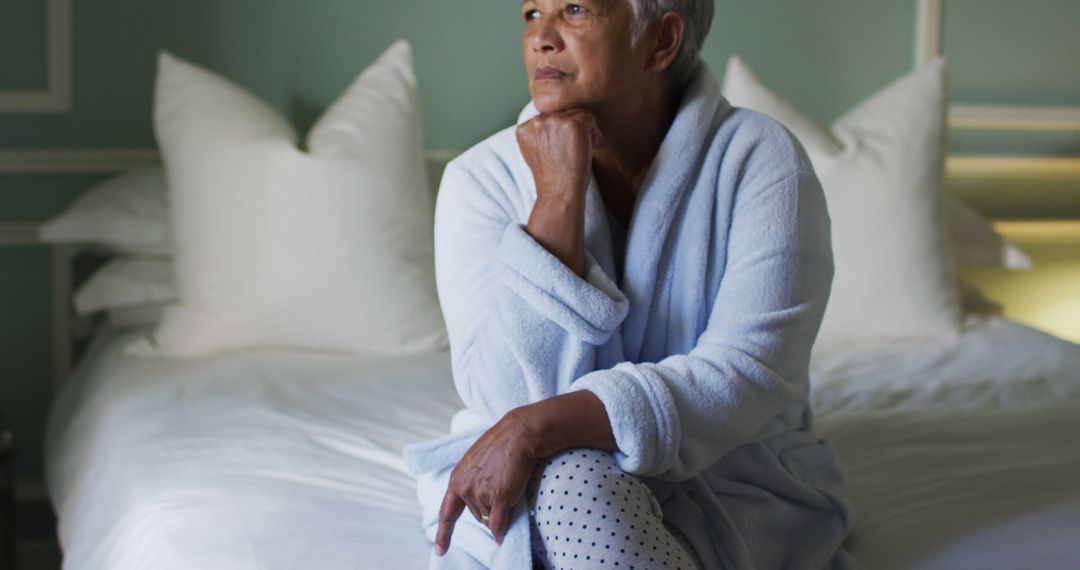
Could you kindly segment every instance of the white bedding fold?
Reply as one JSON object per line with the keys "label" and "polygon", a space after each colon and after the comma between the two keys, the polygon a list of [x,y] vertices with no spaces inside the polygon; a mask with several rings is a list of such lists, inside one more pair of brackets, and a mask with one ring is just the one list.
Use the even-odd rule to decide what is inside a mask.
{"label": "white bedding fold", "polygon": [[50,495],[60,518],[59,532],[68,568],[112,570],[134,569],[401,568],[425,568],[429,545],[420,530],[414,480],[403,470],[402,447],[445,431],[451,415],[461,406],[450,383],[448,356],[441,354],[405,358],[313,355],[261,352],[195,360],[143,360],[120,354],[135,332],[100,338],[52,411],[47,457]]}
{"label": "white bedding fold", "polygon": [[816,414],[863,413],[878,410],[980,409],[1015,408],[1069,399],[1080,399],[1080,346],[1002,318],[973,316],[967,319],[962,335],[954,342],[939,342],[854,345],[840,349],[816,350],[811,361],[812,402]]}

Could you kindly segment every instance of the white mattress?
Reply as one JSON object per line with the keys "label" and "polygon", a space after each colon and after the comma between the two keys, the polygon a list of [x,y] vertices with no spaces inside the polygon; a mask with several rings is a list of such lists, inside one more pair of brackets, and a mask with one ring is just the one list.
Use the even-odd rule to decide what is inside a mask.
{"label": "white mattress", "polygon": [[[420,530],[412,480],[399,457],[403,445],[442,434],[460,404],[453,391],[446,354],[415,358],[351,357],[263,352],[189,361],[139,360],[119,354],[132,333],[101,333],[52,411],[47,458],[49,489],[60,518],[60,536],[68,569],[426,569],[429,547]],[[868,568],[1076,568],[1080,552],[1080,445],[1080,348],[1001,319],[975,321],[956,344],[859,347],[815,355],[813,366],[819,433],[834,440],[860,519],[848,546]]]}

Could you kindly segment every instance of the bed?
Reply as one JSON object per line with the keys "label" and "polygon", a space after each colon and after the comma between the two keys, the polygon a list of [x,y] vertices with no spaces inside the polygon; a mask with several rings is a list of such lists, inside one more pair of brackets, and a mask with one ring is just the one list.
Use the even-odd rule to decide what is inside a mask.
{"label": "bed", "polygon": [[[402,448],[446,433],[453,414],[460,409],[445,348],[388,352],[383,325],[366,328],[362,318],[330,332],[373,331],[365,341],[337,354],[318,349],[355,336],[320,337],[335,314],[332,296],[365,298],[374,314],[393,307],[439,319],[430,256],[431,199],[424,179],[416,92],[407,45],[393,46],[317,123],[302,155],[291,127],[215,74],[163,55],[164,81],[159,81],[157,131],[169,169],[168,188],[161,169],[119,176],[90,195],[45,229],[57,242],[99,242],[119,254],[75,293],[76,309],[108,309],[107,325],[97,328],[50,412],[46,454],[47,485],[59,522],[59,537],[68,570],[418,569],[427,568],[431,547],[421,530],[414,478],[403,464]],[[858,516],[847,549],[871,569],[1078,568],[1080,560],[1080,347],[996,316],[956,310],[955,334],[918,336],[926,320],[948,324],[956,282],[940,210],[942,154],[904,132],[887,131],[912,119],[855,129],[856,144],[841,138],[810,154],[831,167],[818,169],[827,190],[848,186],[882,188],[895,181],[894,199],[829,208],[833,220],[858,220],[872,239],[850,237],[837,249],[837,265],[863,270],[845,278],[866,295],[835,295],[831,305],[847,307],[852,324],[869,338],[860,342],[819,343],[811,361],[811,399],[817,418],[816,432],[834,442]],[[274,298],[293,315],[284,323],[234,314],[227,319],[165,327],[173,337],[173,354],[147,354],[147,340],[162,341],[161,305],[183,299],[184,288],[207,296],[214,319],[245,305],[252,258],[278,267],[275,276],[294,286],[297,280],[364,286],[374,278],[391,278],[362,296],[343,286],[306,299]],[[944,104],[940,64],[888,89],[930,86],[905,98]],[[383,175],[370,186],[379,207],[365,210],[353,162]],[[382,264],[394,256],[403,263],[358,273],[342,241]],[[393,224],[384,232],[417,247],[398,251],[362,232],[364,225]],[[927,140],[942,140],[944,115],[915,111]],[[1006,251],[987,221],[976,220],[991,260]],[[889,332],[898,319],[915,334],[904,341],[874,338],[863,325]],[[873,171],[882,156],[901,156],[917,165],[885,165],[905,176]],[[247,107],[257,127],[219,127],[249,117],[232,110]],[[262,184],[274,187],[265,196],[228,193]],[[335,190],[318,198],[290,193],[295,187]],[[400,275],[421,286],[413,292],[397,290]],[[447,157],[427,164],[434,182]],[[385,128],[384,137],[363,138],[373,124]],[[215,114],[204,111],[219,98],[229,103]],[[197,104],[197,121],[176,110]],[[172,264],[173,251],[186,252],[185,263]],[[362,212],[362,224],[338,213]],[[868,316],[876,308],[889,308],[891,315]],[[267,131],[281,140],[263,145]],[[883,152],[880,143],[908,150]]]}
{"label": "bed", "polygon": [[[445,352],[404,358],[373,355],[335,356],[263,351],[192,360],[145,360],[123,354],[122,347],[145,330],[113,328],[98,332],[52,412],[48,450],[48,483],[60,521],[60,541],[70,568],[95,569],[426,568],[430,548],[421,531],[413,481],[400,458],[403,446],[442,434],[460,404],[452,386]],[[867,568],[1076,568],[1080,555],[1080,393],[1080,347],[1000,318],[971,316],[956,344],[887,345],[818,351],[812,364],[817,430],[835,444],[858,512],[858,522],[847,546]]]}

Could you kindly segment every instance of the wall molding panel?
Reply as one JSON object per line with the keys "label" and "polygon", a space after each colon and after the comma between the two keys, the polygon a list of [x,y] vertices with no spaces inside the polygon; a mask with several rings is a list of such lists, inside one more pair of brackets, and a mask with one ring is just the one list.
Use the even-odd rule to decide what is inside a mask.
{"label": "wall molding panel", "polygon": [[[1080,131],[1080,106],[983,105],[971,104],[951,104],[949,126],[955,129],[1013,131]],[[947,0],[918,0],[918,9],[915,52],[917,64],[926,63],[943,54],[944,32],[944,5]]]}
{"label": "wall molding panel", "polygon": [[[0,150],[0,174],[105,174],[158,165],[161,161],[159,152],[153,148],[133,148],[129,149],[16,149]],[[980,155],[955,155],[948,157],[948,176],[956,177],[1044,178],[1048,177],[1080,179],[1080,158],[1059,158]],[[458,155],[460,151],[435,149],[426,151],[426,158],[430,161],[445,162]],[[1041,118],[1033,114],[1032,120]]]}
{"label": "wall molding panel", "polygon": [[39,232],[40,225],[33,223],[20,223],[0,223],[0,247],[12,247],[40,245]]}
{"label": "wall molding panel", "polygon": [[39,174],[56,174],[61,173],[86,174],[115,172],[160,164],[160,155],[156,149],[16,149],[0,150],[0,173]]}
{"label": "wall molding panel", "polygon": [[994,228],[1012,242],[1019,244],[1075,244],[1080,242],[1080,221],[1070,220],[1042,220],[1038,221],[999,221],[994,223]]}
{"label": "wall molding panel", "polygon": [[1080,131],[1080,107],[1052,106],[1008,106],[953,104],[950,108],[950,127],[958,129],[1016,131]]}
{"label": "wall molding panel", "polygon": [[0,113],[64,113],[72,111],[72,24],[72,0],[46,0],[46,14],[47,86],[45,90],[0,90]]}
{"label": "wall molding panel", "polygon": [[1022,181],[1073,180],[1080,188],[1080,158],[1017,157],[1013,156],[952,156],[947,159],[947,177],[952,179],[971,178],[989,178]]}
{"label": "wall molding panel", "polygon": [[[0,150],[0,174],[87,174],[110,173],[158,165],[162,162],[159,151],[153,148],[133,148],[131,149],[14,149]],[[459,155],[461,150],[427,150],[425,154],[427,160],[444,163]]]}

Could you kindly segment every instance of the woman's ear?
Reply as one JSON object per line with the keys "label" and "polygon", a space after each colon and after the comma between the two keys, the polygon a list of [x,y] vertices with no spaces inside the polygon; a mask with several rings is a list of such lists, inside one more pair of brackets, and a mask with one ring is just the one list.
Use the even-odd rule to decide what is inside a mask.
{"label": "woman's ear", "polygon": [[655,25],[655,44],[650,59],[649,68],[654,71],[662,73],[670,67],[677,57],[684,39],[686,23],[682,15],[675,12],[666,12]]}

